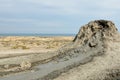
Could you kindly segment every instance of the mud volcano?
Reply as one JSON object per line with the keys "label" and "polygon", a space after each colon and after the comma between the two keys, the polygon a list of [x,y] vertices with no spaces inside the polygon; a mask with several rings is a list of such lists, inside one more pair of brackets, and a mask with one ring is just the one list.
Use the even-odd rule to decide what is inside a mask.
{"label": "mud volcano", "polygon": [[[60,49],[60,52],[64,54],[63,55],[75,55],[80,53],[81,54],[87,54],[88,52],[88,55],[99,55],[103,54],[106,50],[107,45],[106,44],[106,39],[111,38],[112,38],[116,35],[118,34],[117,28],[115,27],[114,23],[110,22],[112,21],[102,20],[95,20],[97,21],[92,21],[85,25],[81,27],[81,28],[71,44],[65,46]],[[61,53],[60,55],[62,56]],[[63,56],[65,57],[67,56]]]}
{"label": "mud volcano", "polygon": [[[120,35],[116,28],[114,23],[112,21],[102,20],[94,20],[96,21],[92,21],[85,25],[81,27],[81,28],[75,38],[71,44],[66,46],[67,47],[62,47],[65,48],[62,52],[64,56],[65,57],[73,55],[72,57],[75,56],[77,56],[81,54],[88,55],[88,56],[89,57],[84,60],[91,59],[86,62],[84,62],[84,65],[80,66],[76,69],[76,68],[70,71],[63,76],[61,76],[54,80],[62,80],[62,79],[66,80],[70,79],[68,80],[120,80],[120,46]],[[79,71],[76,71],[77,70]]]}
{"label": "mud volcano", "polygon": [[[115,26],[111,21],[103,20],[94,20],[96,21],[92,21],[85,25],[81,27],[81,28],[73,41],[73,42],[62,47],[55,53],[59,54],[53,58],[48,62],[39,65],[34,67],[34,69],[39,69],[36,71],[31,73],[29,72],[22,73],[1,78],[0,80],[54,80],[52,79],[57,80],[115,80],[120,79],[120,41],[119,37],[120,37],[116,27]],[[63,73],[64,73],[64,75],[60,75]]]}

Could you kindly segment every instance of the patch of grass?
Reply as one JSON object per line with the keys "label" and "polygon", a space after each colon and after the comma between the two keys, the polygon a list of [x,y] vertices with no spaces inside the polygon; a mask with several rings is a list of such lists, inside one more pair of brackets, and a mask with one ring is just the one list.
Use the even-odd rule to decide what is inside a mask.
{"label": "patch of grass", "polygon": [[50,49],[55,47],[55,46],[48,44],[50,45],[47,45],[46,49]]}
{"label": "patch of grass", "polygon": [[11,47],[13,48],[11,49],[30,49],[30,48],[24,45],[16,45]]}

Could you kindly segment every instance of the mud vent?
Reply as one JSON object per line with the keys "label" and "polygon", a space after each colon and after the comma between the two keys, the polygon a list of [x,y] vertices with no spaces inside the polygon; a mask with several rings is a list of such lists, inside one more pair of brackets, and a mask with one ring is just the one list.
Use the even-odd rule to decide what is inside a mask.
{"label": "mud vent", "polygon": [[99,24],[98,25],[102,27],[103,28],[109,28],[109,25],[107,23],[109,22],[104,20],[100,20],[95,22]]}

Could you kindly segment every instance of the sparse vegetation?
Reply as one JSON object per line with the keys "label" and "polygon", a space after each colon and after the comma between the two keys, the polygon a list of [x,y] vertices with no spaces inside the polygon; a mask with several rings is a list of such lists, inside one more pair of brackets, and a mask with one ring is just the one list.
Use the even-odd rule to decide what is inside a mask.
{"label": "sparse vegetation", "polygon": [[73,38],[71,37],[65,38],[67,37],[60,38],[62,37],[58,38],[60,37],[2,37],[4,38],[0,38],[0,43],[1,45],[0,46],[5,48],[14,49],[20,49],[24,50],[33,48],[37,48],[50,49],[56,49],[63,45],[68,43],[72,41]]}
{"label": "sparse vegetation", "polygon": [[13,49],[28,49],[30,48],[24,45],[16,45],[11,48]]}

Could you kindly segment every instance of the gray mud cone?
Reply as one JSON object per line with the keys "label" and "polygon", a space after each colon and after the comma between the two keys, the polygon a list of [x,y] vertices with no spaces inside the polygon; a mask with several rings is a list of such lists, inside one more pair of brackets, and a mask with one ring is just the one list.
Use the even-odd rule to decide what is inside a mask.
{"label": "gray mud cone", "polygon": [[106,39],[112,38],[117,34],[118,34],[117,28],[115,26],[113,22],[105,20],[94,20],[96,21],[92,21],[85,25],[81,27],[81,28],[78,33],[75,37],[72,43],[71,43],[67,45],[66,45],[59,50],[60,56],[59,54],[60,58],[62,57],[66,57],[66,55],[71,55],[82,54],[86,53],[87,55],[87,53],[91,55],[97,55],[102,54],[106,51],[107,47],[106,49],[107,46],[105,40],[106,42]]}
{"label": "gray mud cone", "polygon": [[[61,48],[59,52],[60,52],[60,58],[64,58],[70,56],[70,58],[77,56],[81,54],[89,55],[88,59],[89,58],[91,57],[92,59],[90,63],[91,64],[87,64],[87,63],[83,65],[85,67],[80,67],[79,74],[79,75],[77,74],[78,72],[73,74],[73,75],[77,76],[78,75],[77,79],[74,79],[75,80],[109,80],[120,80],[120,45],[120,35],[115,25],[112,21],[102,20],[94,20],[96,21],[92,21],[85,25],[81,27],[81,28],[78,33],[75,37],[72,43]],[[73,78],[72,76],[70,80],[72,80]],[[95,60],[92,62],[93,58]],[[100,55],[100,58],[96,58],[99,57]],[[88,67],[87,68],[87,69],[84,68]],[[60,80],[59,77],[58,80]],[[64,79],[67,80],[67,78]],[[56,78],[55,80],[57,80]]]}

